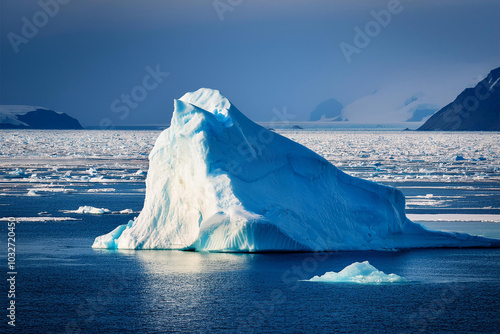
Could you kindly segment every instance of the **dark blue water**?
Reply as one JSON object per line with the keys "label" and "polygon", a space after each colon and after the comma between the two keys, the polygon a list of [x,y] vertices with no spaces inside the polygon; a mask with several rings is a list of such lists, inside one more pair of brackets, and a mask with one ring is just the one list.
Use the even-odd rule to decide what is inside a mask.
{"label": "dark blue water", "polygon": [[[48,211],[54,215],[74,217],[81,221],[51,222],[22,222],[17,224],[16,332],[25,333],[305,333],[416,333],[420,332],[477,333],[498,333],[500,326],[500,249],[438,249],[397,252],[349,252],[322,254],[219,254],[167,251],[116,251],[94,250],[90,247],[95,237],[108,232],[134,216],[114,215],[96,216],[59,213],[58,209],[74,209],[83,204],[118,210],[126,208],[140,210],[144,194],[126,195],[55,194],[41,197],[2,197],[0,216],[36,216],[39,211]],[[411,283],[394,285],[363,285],[322,283],[301,281],[329,271],[337,271],[354,262],[366,260],[385,273],[394,273],[406,277]],[[1,222],[1,248],[6,249],[7,223]],[[2,330],[13,331],[6,324],[6,316],[2,314]],[[7,259],[4,251],[0,260],[6,267]],[[4,284],[2,294],[8,290]]]}

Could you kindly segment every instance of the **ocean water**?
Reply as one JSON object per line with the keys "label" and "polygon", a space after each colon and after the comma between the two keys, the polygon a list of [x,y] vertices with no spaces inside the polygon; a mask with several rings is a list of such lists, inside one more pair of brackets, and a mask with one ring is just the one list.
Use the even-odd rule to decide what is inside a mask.
{"label": "ocean water", "polygon": [[[123,221],[121,216],[87,216],[81,221],[57,222],[22,222],[17,225],[18,272],[17,279],[17,330],[24,333],[232,333],[333,333],[439,332],[468,333],[497,333],[500,323],[500,249],[440,249],[391,252],[346,252],[315,254],[225,254],[170,251],[118,251],[96,250],[89,248],[94,237],[107,232]],[[408,284],[386,285],[329,284],[301,281],[329,271],[337,271],[354,262],[367,260],[385,273],[395,273],[410,280]],[[2,224],[2,236],[7,234]]]}
{"label": "ocean water", "polygon": [[[158,131],[83,131],[75,133],[60,131],[5,131],[0,135],[0,220],[0,243],[3,274],[7,277],[7,217],[16,217],[16,329],[7,325],[6,310],[2,316],[1,332],[38,333],[406,333],[498,333],[500,326],[500,249],[432,249],[385,252],[355,252],[272,254],[228,254],[169,251],[121,251],[95,250],[90,247],[95,237],[103,234],[137,216],[142,207],[145,193],[146,158]],[[408,132],[333,132],[308,130],[283,133],[318,151],[347,172],[398,187],[407,195],[407,212],[412,218],[431,228],[500,238],[500,160],[497,135],[469,134],[429,134],[427,138]],[[339,271],[351,263],[366,260],[380,270],[405,277],[409,282],[404,284],[378,285],[336,284],[304,281],[329,271]],[[132,214],[89,215],[65,212],[89,205],[114,211],[132,209]],[[2,310],[8,306],[5,296]],[[8,293],[5,283],[2,294]],[[465,160],[455,160],[460,154]],[[395,148],[394,138],[399,138]]]}

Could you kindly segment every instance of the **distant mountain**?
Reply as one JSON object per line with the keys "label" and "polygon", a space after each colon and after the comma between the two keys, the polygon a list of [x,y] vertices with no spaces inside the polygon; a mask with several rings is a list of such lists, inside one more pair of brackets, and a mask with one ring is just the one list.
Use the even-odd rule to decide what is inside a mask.
{"label": "distant mountain", "polygon": [[318,121],[322,120],[327,121],[333,121],[342,120],[338,117],[340,117],[343,107],[343,105],[335,99],[331,98],[321,103],[311,112],[310,117],[310,121]]}
{"label": "distant mountain", "polygon": [[387,123],[410,122],[422,122],[436,112],[439,108],[428,95],[420,91],[414,92],[403,91],[395,93],[395,89],[386,87],[371,94],[362,97],[345,107],[334,98],[325,101],[319,104],[310,114],[310,121],[346,121],[356,123]]}
{"label": "distant mountain", "polygon": [[0,129],[82,129],[82,127],[78,120],[69,116],[64,113],[55,111],[41,107],[17,105],[0,105]]}
{"label": "distant mountain", "polygon": [[438,102],[432,94],[422,89],[401,85],[400,87],[388,86],[380,89],[368,95],[363,96],[346,106],[342,111],[339,120],[357,123],[389,123],[412,122],[423,122],[435,112],[439,109]]}
{"label": "distant mountain", "polygon": [[427,131],[435,130],[448,131],[500,131],[500,67],[491,71],[486,78],[481,81],[473,88],[467,88],[451,103],[447,105],[437,112],[422,125],[418,130]]}

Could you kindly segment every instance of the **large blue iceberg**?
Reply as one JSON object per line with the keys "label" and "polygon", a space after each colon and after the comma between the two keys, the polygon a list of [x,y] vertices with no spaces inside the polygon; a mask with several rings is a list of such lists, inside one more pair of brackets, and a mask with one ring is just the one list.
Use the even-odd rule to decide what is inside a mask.
{"label": "large blue iceberg", "polygon": [[146,195],[144,207],[137,219],[95,239],[93,248],[130,249],[171,249],[232,252],[291,251],[381,250],[426,247],[485,247],[498,245],[499,241],[461,234],[428,231],[423,227],[410,221],[405,214],[405,197],[397,189],[347,175],[319,155],[299,144],[252,122],[216,90],[201,89],[177,99],[170,127],[161,133],[149,157],[150,165],[146,183]]}

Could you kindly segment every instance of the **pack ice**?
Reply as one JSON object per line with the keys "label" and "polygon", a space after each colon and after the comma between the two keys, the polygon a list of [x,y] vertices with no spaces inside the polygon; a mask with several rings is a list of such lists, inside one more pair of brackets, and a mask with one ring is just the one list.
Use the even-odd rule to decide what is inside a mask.
{"label": "pack ice", "polygon": [[405,214],[405,197],[396,189],[347,175],[319,155],[299,144],[264,128],[250,120],[216,90],[204,88],[175,100],[171,126],[160,134],[149,156],[150,166],[146,181],[146,196],[143,210],[137,218],[105,235],[97,237],[92,247],[117,249],[170,249],[231,252],[283,251],[383,250],[422,247],[461,247],[498,245],[499,241],[466,235],[429,231],[408,219]]}

